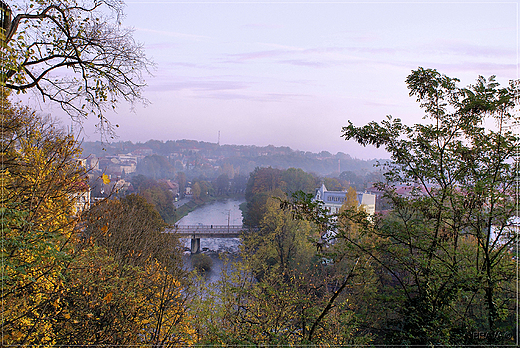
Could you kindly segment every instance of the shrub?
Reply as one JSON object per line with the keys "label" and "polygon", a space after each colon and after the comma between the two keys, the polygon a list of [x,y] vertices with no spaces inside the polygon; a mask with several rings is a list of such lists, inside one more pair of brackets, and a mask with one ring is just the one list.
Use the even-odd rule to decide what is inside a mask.
{"label": "shrub", "polygon": [[192,264],[193,268],[201,272],[205,272],[210,270],[213,264],[212,260],[208,255],[204,254],[195,254],[193,255],[192,256]]}

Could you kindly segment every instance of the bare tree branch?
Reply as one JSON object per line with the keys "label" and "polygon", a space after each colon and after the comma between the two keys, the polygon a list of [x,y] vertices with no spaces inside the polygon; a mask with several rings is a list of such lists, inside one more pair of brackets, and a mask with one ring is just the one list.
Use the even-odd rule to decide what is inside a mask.
{"label": "bare tree branch", "polygon": [[149,68],[153,63],[145,57],[142,46],[133,39],[132,30],[121,26],[122,6],[121,0],[24,0],[11,6],[14,17],[6,33],[5,48],[2,52],[2,60],[0,84],[12,90],[23,93],[32,89],[38,92],[44,100],[49,100],[56,103],[73,118],[80,121],[90,116],[98,117],[101,128],[110,133],[112,125],[105,117],[105,112],[114,108],[122,101],[133,103],[138,102],[147,102],[140,93],[145,85],[142,73],[149,73]]}

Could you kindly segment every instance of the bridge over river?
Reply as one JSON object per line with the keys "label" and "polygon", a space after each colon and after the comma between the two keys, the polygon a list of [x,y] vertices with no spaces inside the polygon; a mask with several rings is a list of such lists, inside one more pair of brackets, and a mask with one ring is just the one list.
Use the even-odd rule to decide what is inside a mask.
{"label": "bridge over river", "polygon": [[249,231],[250,229],[241,225],[207,225],[199,224],[197,225],[176,225],[172,228],[164,230],[167,233],[176,233],[182,238],[191,238],[191,249],[192,253],[196,253],[200,252],[200,238],[238,238],[243,231]]}

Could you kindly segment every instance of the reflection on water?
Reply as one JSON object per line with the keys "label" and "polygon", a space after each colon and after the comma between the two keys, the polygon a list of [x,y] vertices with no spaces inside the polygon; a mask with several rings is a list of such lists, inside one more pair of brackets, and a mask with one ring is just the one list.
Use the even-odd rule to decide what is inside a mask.
{"label": "reflection on water", "polygon": [[178,225],[196,225],[200,223],[207,225],[227,225],[229,220],[230,225],[242,225],[242,215],[239,209],[239,205],[245,201],[243,200],[228,199],[210,203],[198,208],[186,216],[179,220]]}

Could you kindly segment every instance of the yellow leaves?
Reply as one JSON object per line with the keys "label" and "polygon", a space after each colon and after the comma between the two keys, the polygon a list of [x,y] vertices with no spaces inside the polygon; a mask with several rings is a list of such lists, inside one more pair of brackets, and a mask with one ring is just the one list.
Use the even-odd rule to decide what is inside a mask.
{"label": "yellow leaves", "polygon": [[11,334],[12,337],[16,340],[20,339],[22,337],[22,333],[18,331],[13,331]]}
{"label": "yellow leaves", "polygon": [[[2,172],[2,192],[6,210],[5,218],[7,243],[3,243],[1,252],[5,255],[5,274],[8,278],[4,284],[6,296],[2,299],[6,306],[3,312],[4,332],[21,332],[25,335],[21,338],[26,345],[40,345],[54,342],[57,332],[55,328],[58,318],[63,318],[64,272],[70,263],[72,251],[69,247],[74,224],[70,216],[71,206],[69,190],[77,181],[81,173],[72,160],[77,145],[68,143],[67,138],[46,121],[25,108],[10,108],[8,112],[2,113],[1,127],[4,143],[3,155],[10,160],[5,162],[6,170]],[[12,338],[14,344],[19,344],[17,333]]]}
{"label": "yellow leaves", "polygon": [[111,301],[113,296],[113,293],[111,292],[107,294],[103,299],[104,302],[107,303]]}
{"label": "yellow leaves", "polygon": [[72,316],[68,313],[66,313],[63,315],[65,319],[70,319],[71,317]]}
{"label": "yellow leaves", "polygon": [[60,298],[57,298],[53,303],[53,306],[56,310],[59,306]]}
{"label": "yellow leaves", "polygon": [[111,182],[109,176],[104,173],[103,172],[102,177],[103,184],[107,185],[108,184]]}

